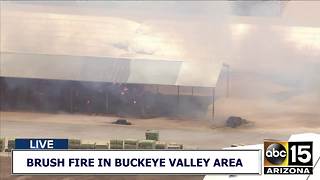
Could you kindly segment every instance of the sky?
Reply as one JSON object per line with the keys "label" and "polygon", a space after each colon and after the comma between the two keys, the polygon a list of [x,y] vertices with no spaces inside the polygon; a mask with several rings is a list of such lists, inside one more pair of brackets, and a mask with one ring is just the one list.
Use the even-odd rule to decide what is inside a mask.
{"label": "sky", "polygon": [[315,112],[320,103],[320,2],[315,1],[261,2],[204,1],[200,2],[191,1],[179,2],[172,1],[156,2],[125,2],[99,1],[95,2],[75,1],[38,2],[23,1],[19,2],[1,2],[1,51],[6,52],[36,53],[93,56],[104,57],[121,57],[171,60],[181,60],[183,63],[177,83],[183,85],[215,86],[222,63],[230,65],[232,89],[235,98],[258,99],[262,109],[272,110],[279,109],[289,113],[298,109],[306,113],[316,114],[311,118],[320,117]]}

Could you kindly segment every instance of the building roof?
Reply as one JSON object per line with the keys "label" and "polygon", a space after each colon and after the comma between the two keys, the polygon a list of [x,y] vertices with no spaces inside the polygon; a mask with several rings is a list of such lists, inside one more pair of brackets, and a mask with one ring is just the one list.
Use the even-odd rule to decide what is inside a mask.
{"label": "building roof", "polygon": [[139,59],[118,58],[104,57],[89,57],[81,56],[59,55],[34,54],[1,52],[1,76],[10,77],[36,78],[47,79],[69,80],[90,81],[125,83],[161,84],[166,85],[177,85],[177,80],[182,63],[182,61],[151,60]]}
{"label": "building roof", "polygon": [[[217,60],[209,66],[200,59],[186,59],[183,48],[178,43],[188,43],[174,38],[174,34],[166,33],[156,28],[149,32],[149,26],[129,18],[117,17],[109,15],[105,16],[48,12],[33,7],[7,3],[3,3],[1,10],[1,31],[0,46],[2,58],[1,66],[2,70],[1,76],[80,80],[91,81],[119,82],[153,84],[197,86],[214,87],[217,80],[221,65]],[[175,61],[180,59],[184,61]]]}

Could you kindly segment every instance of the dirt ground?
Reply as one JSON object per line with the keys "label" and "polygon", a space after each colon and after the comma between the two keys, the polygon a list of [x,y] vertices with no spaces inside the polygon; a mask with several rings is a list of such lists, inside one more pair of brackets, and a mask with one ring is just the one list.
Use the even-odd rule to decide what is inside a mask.
{"label": "dirt ground", "polygon": [[[76,138],[98,142],[99,141],[109,140],[113,138],[119,138],[124,139],[129,138],[144,139],[144,134],[147,129],[155,129],[160,131],[160,140],[167,142],[175,142],[184,144],[186,148],[199,149],[217,149],[230,146],[232,144],[256,144],[263,143],[263,139],[268,138],[272,139],[287,140],[290,135],[296,133],[320,133],[320,124],[314,124],[311,126],[302,126],[296,123],[287,123],[287,127],[275,127],[271,125],[266,126],[252,125],[235,129],[229,128],[213,128],[207,121],[195,120],[183,120],[159,118],[149,119],[138,119],[128,118],[128,120],[134,124],[131,126],[115,125],[110,123],[118,118],[115,117],[61,114],[31,113],[32,112],[0,112],[0,135],[3,137],[17,137],[24,138],[35,137],[48,138],[52,137],[59,138]],[[193,179],[201,179],[204,177],[198,176],[10,176],[10,163],[9,158],[2,156],[0,161],[1,175],[1,179],[16,179],[20,180],[29,179],[63,179],[67,180],[76,179],[110,179],[114,180],[135,179],[151,179],[155,180],[166,179],[182,179],[186,180]]]}
{"label": "dirt ground", "polygon": [[202,120],[183,120],[159,118],[149,119],[137,119],[129,118],[127,119],[135,125],[130,126],[116,125],[110,123],[118,118],[116,117],[82,115],[59,114],[36,113],[24,112],[0,112],[1,136],[8,137],[35,137],[76,138],[93,141],[102,141],[116,138],[120,138],[124,139],[129,138],[143,139],[146,129],[155,129],[160,131],[160,141],[183,143],[185,147],[195,149],[208,149],[228,147],[232,144],[255,144],[262,143],[264,138],[269,138],[282,140],[286,140],[290,135],[294,133],[320,132],[320,124],[313,124],[313,126],[301,126],[298,124],[288,122],[286,127],[264,126],[257,126],[253,125],[235,129],[231,128],[215,128],[211,127],[208,121]]}

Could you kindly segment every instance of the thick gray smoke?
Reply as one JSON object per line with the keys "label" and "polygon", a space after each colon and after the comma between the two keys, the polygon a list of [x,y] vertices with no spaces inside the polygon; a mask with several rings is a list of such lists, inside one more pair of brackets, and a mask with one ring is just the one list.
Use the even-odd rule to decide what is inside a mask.
{"label": "thick gray smoke", "polygon": [[[289,122],[304,126],[315,125],[319,126],[320,88],[320,22],[318,18],[320,14],[320,3],[316,1],[290,1],[283,4],[274,5],[252,2],[254,6],[250,8],[247,4],[239,7],[231,1],[224,2],[91,2],[77,2],[67,6],[63,3],[15,3],[1,2],[1,26],[1,51],[14,51],[75,55],[125,57],[155,59],[176,59],[184,61],[177,83],[183,85],[217,86],[216,113],[217,117],[216,121],[223,122],[228,115],[238,115],[262,125],[271,125],[278,122],[284,126]],[[222,70],[221,80],[216,84],[222,61],[230,66],[229,79],[230,94],[227,101],[224,94],[226,90],[225,72]]]}

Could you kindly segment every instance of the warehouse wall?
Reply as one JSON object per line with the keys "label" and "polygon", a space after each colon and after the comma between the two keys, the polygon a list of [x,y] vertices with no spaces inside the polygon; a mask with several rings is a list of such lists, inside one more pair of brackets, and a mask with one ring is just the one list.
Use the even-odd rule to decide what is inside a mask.
{"label": "warehouse wall", "polygon": [[209,87],[196,87],[155,85],[111,83],[97,82],[70,81],[64,80],[52,80],[24,78],[0,77],[1,86],[1,110],[6,111],[30,111],[55,113],[62,112],[69,113],[96,114],[103,115],[108,114],[113,115],[145,118],[158,117],[176,117],[188,119],[207,119],[208,109],[209,105],[212,104],[212,98],[213,89]]}

